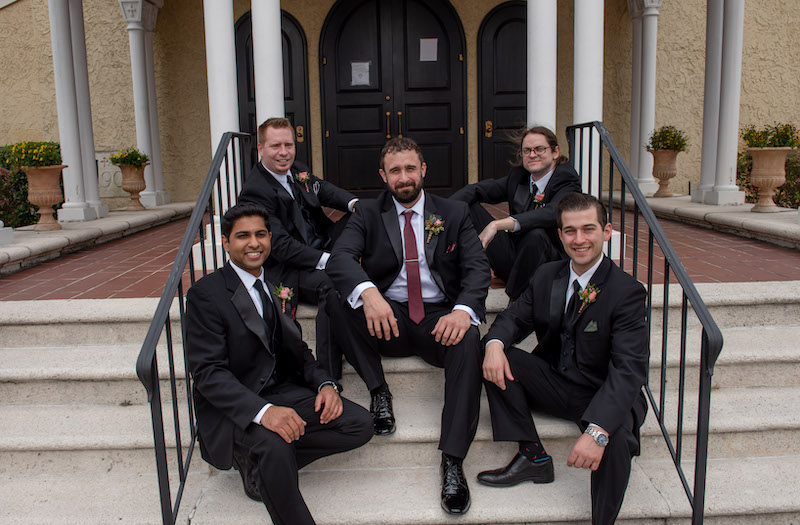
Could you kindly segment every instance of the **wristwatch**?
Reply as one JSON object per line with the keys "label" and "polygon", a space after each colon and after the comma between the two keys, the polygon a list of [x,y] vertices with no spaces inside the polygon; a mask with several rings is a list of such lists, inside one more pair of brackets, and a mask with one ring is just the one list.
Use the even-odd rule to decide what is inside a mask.
{"label": "wristwatch", "polygon": [[598,446],[605,447],[608,443],[608,436],[600,431],[594,427],[590,426],[586,428],[585,433],[590,435]]}

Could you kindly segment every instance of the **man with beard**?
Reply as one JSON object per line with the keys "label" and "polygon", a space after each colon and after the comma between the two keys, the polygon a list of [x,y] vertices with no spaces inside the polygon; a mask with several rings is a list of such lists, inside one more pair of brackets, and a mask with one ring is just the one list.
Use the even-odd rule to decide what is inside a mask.
{"label": "man with beard", "polygon": [[388,189],[375,200],[362,200],[334,247],[327,271],[337,289],[350,306],[344,305],[346,324],[340,343],[348,360],[365,382],[371,393],[371,409],[375,435],[391,434],[395,429],[391,395],[382,369],[381,356],[403,357],[417,355],[429,363],[445,369],[445,396],[439,445],[442,455],[442,506],[449,513],[464,514],[470,506],[470,496],[461,465],[477,429],[481,383],[479,335],[477,326],[485,317],[485,300],[490,280],[489,266],[465,204],[444,199],[423,191],[422,187],[427,168],[420,147],[411,139],[398,137],[387,142],[381,153],[380,174]]}
{"label": "man with beard", "polygon": [[[565,258],[562,247],[557,235],[556,212],[558,202],[567,194],[581,190],[579,177],[566,158],[561,155],[556,136],[547,127],[537,126],[522,130],[518,148],[521,165],[514,166],[504,178],[484,180],[467,186],[452,195],[451,199],[466,202],[470,207],[470,213],[495,274],[506,283],[506,294],[515,301],[526,288],[529,280],[542,263]],[[508,202],[510,217],[496,220],[482,207],[480,203],[496,203]]]}

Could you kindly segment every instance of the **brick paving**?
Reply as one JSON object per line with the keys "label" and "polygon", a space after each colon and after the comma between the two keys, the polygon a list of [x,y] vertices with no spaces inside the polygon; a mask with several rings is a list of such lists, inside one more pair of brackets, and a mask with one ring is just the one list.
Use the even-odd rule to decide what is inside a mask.
{"label": "brick paving", "polygon": [[[81,299],[128,298],[159,297],[169,273],[188,222],[188,218],[147,230],[131,236],[47,262],[0,278],[0,300]],[[691,278],[696,282],[751,282],[800,280],[800,253],[794,250],[668,220],[660,220],[662,227]],[[647,279],[647,251],[648,237],[646,225],[640,220],[638,279]],[[626,271],[632,269],[633,217],[629,214],[626,218]],[[659,249],[654,251],[654,283],[663,282],[664,262]],[[488,205],[488,209],[496,218],[507,215],[507,207]],[[618,216],[614,222],[619,229]]]}

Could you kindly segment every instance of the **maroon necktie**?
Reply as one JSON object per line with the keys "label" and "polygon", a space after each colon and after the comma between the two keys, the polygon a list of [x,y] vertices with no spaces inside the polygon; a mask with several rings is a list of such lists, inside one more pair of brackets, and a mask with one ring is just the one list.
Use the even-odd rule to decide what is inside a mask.
{"label": "maroon necktie", "polygon": [[402,213],[405,219],[404,234],[405,259],[407,278],[409,318],[417,324],[424,318],[424,306],[422,298],[418,255],[415,235],[411,223],[411,219],[414,213],[413,211],[407,211]]}

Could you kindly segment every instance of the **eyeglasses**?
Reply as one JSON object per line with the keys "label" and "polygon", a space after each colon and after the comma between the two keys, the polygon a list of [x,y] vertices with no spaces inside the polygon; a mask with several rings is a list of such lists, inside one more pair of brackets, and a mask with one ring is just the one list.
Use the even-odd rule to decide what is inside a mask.
{"label": "eyeglasses", "polygon": [[523,148],[521,151],[521,156],[526,157],[533,153],[537,155],[541,155],[549,149],[553,149],[549,146],[537,146],[533,148]]}

